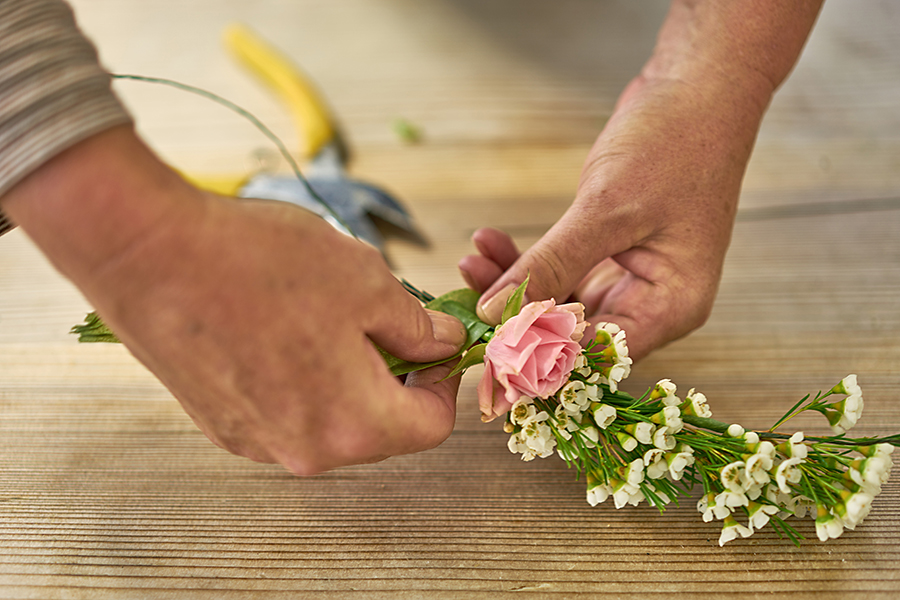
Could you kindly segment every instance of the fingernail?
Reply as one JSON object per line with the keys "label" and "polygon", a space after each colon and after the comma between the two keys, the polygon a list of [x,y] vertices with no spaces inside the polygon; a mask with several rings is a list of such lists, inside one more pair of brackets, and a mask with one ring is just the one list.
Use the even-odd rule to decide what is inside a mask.
{"label": "fingernail", "polygon": [[510,283],[504,287],[491,298],[476,308],[476,311],[480,319],[491,325],[498,325],[501,321],[503,312],[507,302],[518,286],[516,284]]}
{"label": "fingernail", "polygon": [[434,337],[436,341],[453,346],[460,346],[467,340],[467,333],[465,328],[461,322],[452,316],[442,312],[426,309],[432,323]]}

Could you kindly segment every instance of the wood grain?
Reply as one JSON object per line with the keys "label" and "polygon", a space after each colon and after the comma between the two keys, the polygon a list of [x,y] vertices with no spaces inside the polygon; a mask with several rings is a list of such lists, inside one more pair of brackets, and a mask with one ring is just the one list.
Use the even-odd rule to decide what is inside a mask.
{"label": "wood grain", "polygon": [[[661,516],[651,508],[588,507],[583,485],[557,458],[524,463],[508,452],[500,425],[479,422],[472,374],[463,381],[456,430],[446,443],[432,451],[302,479],[228,454],[208,442],[165,389],[119,346],[78,346],[67,332],[89,308],[79,293],[53,270],[20,231],[0,239],[0,598],[579,598],[900,598],[900,483],[889,482],[864,524],[837,540],[819,544],[810,520],[796,526],[808,538],[799,549],[767,530],[719,549],[717,526],[701,522],[691,497]],[[338,112],[356,152],[354,172],[395,191],[411,209],[432,244],[427,249],[393,239],[387,249],[396,273],[437,294],[462,285],[455,262],[470,250],[469,235],[485,224],[508,229],[523,247],[533,243],[567,207],[577,184],[581,162],[621,88],[649,52],[666,3],[510,0],[269,1],[265,2],[78,0],[75,9],[108,65],[118,71],[171,77],[213,89],[252,109],[291,143],[292,128],[283,110],[229,63],[217,40],[225,23],[243,19],[283,46],[315,76]],[[636,368],[625,388],[637,393],[663,376],[706,392],[718,418],[764,428],[802,394],[827,387],[856,371],[867,397],[860,435],[900,431],[900,46],[900,8],[886,0],[861,4],[829,1],[796,72],[774,100],[746,178],[741,208],[715,310],[702,330],[655,353]],[[169,91],[120,86],[149,140],[170,162],[190,171],[244,171],[261,139],[230,116]],[[408,147],[392,136],[390,120],[403,115],[424,128],[424,143]],[[797,420],[809,434],[825,431],[815,419]]]}

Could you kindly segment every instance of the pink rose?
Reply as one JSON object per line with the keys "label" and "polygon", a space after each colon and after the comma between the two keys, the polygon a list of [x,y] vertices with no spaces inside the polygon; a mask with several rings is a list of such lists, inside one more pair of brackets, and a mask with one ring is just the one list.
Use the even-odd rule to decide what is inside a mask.
{"label": "pink rose", "polygon": [[489,421],[506,413],[521,396],[546,398],[558,391],[567,381],[581,348],[579,344],[587,324],[584,320],[584,307],[579,302],[556,306],[553,299],[528,304],[515,316],[499,327],[485,349],[485,371],[478,388],[479,405],[483,414],[482,420]]}

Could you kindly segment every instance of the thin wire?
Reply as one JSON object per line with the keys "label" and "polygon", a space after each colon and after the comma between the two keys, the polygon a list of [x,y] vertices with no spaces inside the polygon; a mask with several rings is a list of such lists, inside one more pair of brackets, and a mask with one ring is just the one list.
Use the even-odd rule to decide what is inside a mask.
{"label": "thin wire", "polygon": [[291,167],[294,173],[313,199],[324,207],[354,238],[359,239],[355,232],[347,225],[336,211],[313,189],[284,144],[272,131],[250,112],[234,103],[214,93],[194,86],[169,79],[128,74],[112,74],[113,79],[130,80],[167,85],[178,89],[196,94],[211,100],[229,109],[248,120],[274,144]]}

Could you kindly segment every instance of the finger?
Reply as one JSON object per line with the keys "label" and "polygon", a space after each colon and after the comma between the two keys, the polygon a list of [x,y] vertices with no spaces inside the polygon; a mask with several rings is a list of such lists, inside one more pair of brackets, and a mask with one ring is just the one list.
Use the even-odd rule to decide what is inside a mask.
{"label": "finger", "polygon": [[412,453],[433,448],[447,439],[452,432],[456,414],[456,401],[461,375],[446,378],[453,365],[441,365],[409,374],[402,392],[402,399],[410,403],[402,411],[404,419],[400,428],[406,430],[398,437],[401,445],[394,450],[396,454]]}
{"label": "finger", "polygon": [[607,291],[597,312],[587,319],[592,323],[614,322],[625,331],[630,355],[634,360],[639,360],[655,349],[681,337],[703,324],[709,315],[714,295],[702,290],[704,286],[698,282],[691,284],[680,277],[665,284],[654,283],[626,271],[622,278]]}
{"label": "finger", "polygon": [[503,270],[510,268],[515,262],[520,257],[521,253],[510,236],[505,232],[492,228],[482,228],[475,231],[472,237],[472,241],[481,255],[489,259],[499,266]]}
{"label": "finger", "polygon": [[505,269],[501,267],[492,260],[481,255],[469,255],[462,258],[458,263],[458,267],[464,280],[469,287],[477,292],[482,293],[490,287],[503,273]]}
{"label": "finger", "polygon": [[584,305],[586,314],[592,314],[597,312],[607,294],[622,278],[627,271],[612,259],[606,259],[594,267],[582,281],[574,293],[575,299]]}
{"label": "finger", "polygon": [[515,288],[524,281],[526,277],[530,277],[526,297],[527,302],[552,298],[563,301],[569,297],[588,272],[602,259],[620,248],[607,249],[605,241],[594,227],[586,226],[589,222],[571,208],[539,241],[522,255],[480,298],[478,304],[479,314],[490,323],[499,322],[506,300]]}
{"label": "finger", "polygon": [[458,352],[467,338],[466,328],[457,319],[444,313],[424,309],[415,298],[411,295],[397,282],[391,278],[366,306],[369,312],[366,333],[373,342],[396,357],[413,362],[429,362],[452,356]]}
{"label": "finger", "polygon": [[472,237],[473,242],[479,254],[464,257],[458,264],[462,277],[471,288],[481,293],[488,289],[520,256],[520,252],[508,234],[499,230],[491,228],[481,228],[474,233]]}
{"label": "finger", "polygon": [[[390,456],[412,453],[434,448],[449,437],[455,424],[457,394],[460,376],[444,380],[452,366],[442,365],[408,375],[406,385],[401,385],[386,373],[375,376],[371,382],[365,406],[361,406],[344,429],[328,437],[328,451],[322,454],[331,458],[336,464],[318,465],[317,470],[324,470],[335,466],[377,461]],[[380,357],[376,354],[369,360],[380,361]]]}

